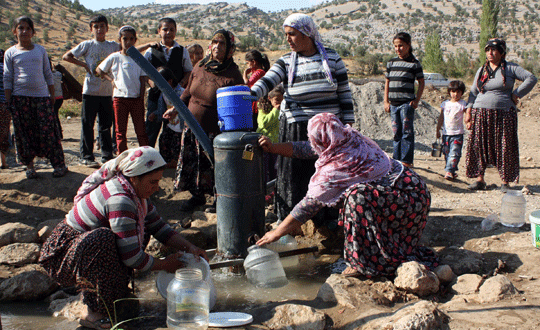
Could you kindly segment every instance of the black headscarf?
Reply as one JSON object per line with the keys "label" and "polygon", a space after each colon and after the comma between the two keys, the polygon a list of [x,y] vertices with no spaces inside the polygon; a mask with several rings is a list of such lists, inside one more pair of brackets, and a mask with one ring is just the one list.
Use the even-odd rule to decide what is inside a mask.
{"label": "black headscarf", "polygon": [[235,50],[235,38],[232,32],[224,29],[220,29],[213,34],[212,41],[217,34],[223,36],[226,42],[226,59],[222,62],[212,58],[212,54],[207,55],[204,59],[199,62],[199,66],[203,67],[208,72],[214,73],[218,73],[226,70],[234,61],[232,54],[229,58],[229,53]]}
{"label": "black headscarf", "polygon": [[500,69],[501,71],[503,82],[504,87],[506,82],[506,77],[505,73],[506,69],[506,62],[505,58],[506,52],[506,44],[504,40],[498,38],[494,38],[487,41],[485,48],[486,52],[490,47],[496,49],[501,53],[502,57],[500,64],[494,69],[492,69],[488,60],[486,62],[483,66],[479,75],[477,82],[477,87],[482,94],[484,91],[484,87],[490,79],[494,77],[497,70]]}

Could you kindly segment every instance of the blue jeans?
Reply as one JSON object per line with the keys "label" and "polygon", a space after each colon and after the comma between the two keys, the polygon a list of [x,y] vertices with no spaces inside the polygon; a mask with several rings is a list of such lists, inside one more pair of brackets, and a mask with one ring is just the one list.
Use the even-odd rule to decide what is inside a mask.
{"label": "blue jeans", "polygon": [[442,135],[443,148],[443,152],[445,157],[446,162],[445,171],[454,174],[458,169],[458,164],[461,157],[462,152],[463,140],[463,134],[456,135]]}
{"label": "blue jeans", "polygon": [[414,108],[408,103],[404,103],[404,104],[397,106],[390,105],[390,109],[392,121],[392,129],[394,134],[393,141],[393,158],[399,161],[411,164],[413,163],[414,153],[414,127],[413,123],[414,119]]}
{"label": "blue jeans", "polygon": [[83,95],[81,114],[81,127],[80,154],[81,158],[93,161],[95,160],[93,152],[94,144],[94,123],[97,115],[97,120],[100,146],[103,160],[108,160],[113,158],[113,145],[112,134],[114,134],[114,114],[112,97],[108,96],[103,96]]}

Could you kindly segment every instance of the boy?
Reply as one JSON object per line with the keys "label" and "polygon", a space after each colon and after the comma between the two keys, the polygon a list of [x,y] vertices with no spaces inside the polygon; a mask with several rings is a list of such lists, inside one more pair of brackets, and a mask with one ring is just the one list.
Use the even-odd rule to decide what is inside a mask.
{"label": "boy", "polygon": [[457,177],[456,172],[458,168],[457,166],[461,157],[462,147],[463,143],[464,125],[463,118],[466,107],[466,102],[461,99],[465,90],[465,85],[462,81],[454,80],[449,83],[448,92],[450,99],[441,103],[441,112],[437,123],[436,136],[437,140],[441,136],[440,129],[443,128],[442,138],[443,142],[443,150],[446,162],[445,171],[445,179],[452,180]]}
{"label": "boy", "polygon": [[[81,120],[82,126],[80,148],[80,164],[97,169],[100,165],[95,161],[93,152],[94,130],[94,125],[96,114],[98,118],[98,129],[102,155],[101,162],[106,162],[114,157],[113,150],[113,145],[111,135],[111,127],[113,123],[113,109],[112,100],[113,88],[110,82],[101,78],[96,74],[95,70],[102,61],[111,54],[120,50],[118,42],[104,40],[108,31],[108,22],[106,17],[102,15],[97,15],[92,17],[89,24],[90,30],[95,39],[84,41],[63,55],[63,60],[83,67],[87,71],[83,87],[83,97],[81,113]],[[80,57],[84,58],[84,61],[79,60]]]}
{"label": "boy", "polygon": [[202,46],[199,44],[195,43],[187,46],[186,49],[188,50],[190,58],[192,65],[196,65],[198,62],[204,58],[204,50]]}
{"label": "boy", "polygon": [[[150,47],[145,53],[145,58],[156,68],[163,66],[171,70],[181,87],[186,87],[191,72],[193,68],[188,51],[175,41],[176,31],[176,23],[174,19],[166,17],[159,20],[158,33],[162,40],[158,43],[148,43],[138,49],[144,49]],[[162,92],[150,82],[151,88],[148,94],[146,129],[149,145],[154,147],[161,129],[163,120],[154,115],[157,109],[157,103]]]}

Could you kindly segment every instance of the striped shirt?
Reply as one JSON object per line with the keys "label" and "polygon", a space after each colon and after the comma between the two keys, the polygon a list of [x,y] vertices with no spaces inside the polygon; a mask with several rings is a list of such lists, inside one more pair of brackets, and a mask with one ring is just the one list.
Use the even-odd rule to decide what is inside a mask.
{"label": "striped shirt", "polygon": [[[117,177],[115,177],[99,186],[79,201],[71,210],[66,217],[66,223],[79,232],[87,232],[100,227],[110,228],[115,235],[119,253],[124,264],[129,267],[143,271],[150,270],[154,262],[154,258],[144,252],[144,242],[139,242],[137,223],[138,214],[136,204],[125,190]],[[177,234],[158,214],[154,204],[148,203],[148,212],[144,220],[145,234],[150,234],[163,243],[167,242],[173,235]]]}
{"label": "striped shirt", "polygon": [[387,70],[386,77],[389,81],[389,90],[388,99],[391,104],[395,106],[398,106],[402,104],[407,103],[415,99],[415,87],[414,85],[415,79],[423,79],[423,73],[422,66],[414,56],[412,55],[404,59],[397,57],[392,59],[387,62]]}
{"label": "striped shirt", "polygon": [[339,55],[333,49],[327,49],[328,61],[334,84],[330,84],[323,68],[320,53],[308,57],[298,54],[297,58],[296,69],[291,87],[288,81],[287,74],[291,58],[291,53],[286,54],[279,59],[262,78],[257,81],[251,89],[252,93],[260,98],[266,95],[278,84],[283,83],[285,91],[284,98],[281,109],[281,113],[286,116],[288,123],[306,121],[320,113],[328,112],[337,115],[344,123],[354,123],[353,103],[348,81],[347,69]]}

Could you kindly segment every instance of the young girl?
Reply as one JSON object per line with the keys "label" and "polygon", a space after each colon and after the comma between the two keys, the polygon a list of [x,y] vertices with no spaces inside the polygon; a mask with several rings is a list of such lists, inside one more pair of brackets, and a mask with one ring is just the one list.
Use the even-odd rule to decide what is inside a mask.
{"label": "young girl", "polygon": [[[184,127],[184,122],[177,116],[168,122],[159,138],[159,151],[161,155],[167,163],[167,168],[176,168],[178,158],[180,153],[182,132]],[[159,67],[158,71],[165,79],[173,89],[178,96],[182,94],[184,90],[178,82],[171,70],[165,67]],[[158,106],[156,114],[161,118],[167,109],[173,106],[168,99],[162,93],[158,101]]]}
{"label": "young girl", "polygon": [[467,104],[462,98],[465,89],[465,85],[462,81],[454,80],[449,83],[448,92],[450,99],[441,103],[441,112],[438,121],[436,131],[436,139],[440,138],[441,134],[440,130],[443,129],[442,137],[443,143],[443,150],[446,162],[445,171],[445,179],[452,180],[457,177],[456,173],[462,152],[464,129],[464,114]]}
{"label": "young girl", "polygon": [[6,106],[5,96],[4,92],[3,83],[3,67],[4,51],[0,48],[0,168],[5,169],[9,168],[6,158],[6,154],[9,149],[9,139],[10,131],[11,115],[8,110]]}
{"label": "young girl", "polygon": [[[411,36],[405,32],[399,32],[394,36],[393,43],[395,51],[398,56],[388,61],[387,68],[384,99],[384,103],[385,111],[391,113],[392,121],[392,127],[394,135],[393,141],[393,158],[402,162],[405,166],[412,167],[414,155],[414,128],[413,124],[414,116],[414,111],[417,107],[422,95],[424,87],[424,82],[423,71],[421,65],[412,53]],[[415,79],[418,80],[418,90],[415,97],[414,85]]]}
{"label": "young girl", "polygon": [[[266,74],[270,67],[269,61],[266,55],[261,53],[257,50],[252,50],[247,52],[245,56],[247,67],[244,71],[243,76],[244,81],[247,86],[251,88],[255,83],[257,81]],[[252,103],[253,118],[253,122],[254,130],[257,130],[258,126],[257,122],[258,114],[257,103],[256,101]]]}
{"label": "young girl", "polygon": [[[127,49],[135,44],[137,39],[135,29],[130,26],[124,26],[119,29],[119,42],[121,45],[121,50],[110,55],[100,64],[96,70],[97,74],[100,75],[113,82],[114,89],[113,96],[113,106],[115,115],[116,131],[116,139],[119,154],[127,149],[127,131],[128,117],[130,113],[137,138],[140,146],[148,146],[148,140],[145,130],[144,105],[144,98],[145,86],[147,79],[146,75],[142,70],[126,53]],[[108,74],[112,73],[112,77]]]}
{"label": "young girl", "polygon": [[4,86],[6,102],[12,114],[15,133],[15,142],[19,160],[27,167],[26,174],[28,179],[37,178],[33,160],[36,156],[48,158],[54,168],[53,177],[63,177],[67,171],[64,160],[64,155],[61,143],[61,135],[60,128],[55,120],[53,106],[55,99],[53,78],[47,53],[42,46],[32,43],[32,38],[35,33],[33,21],[28,16],[22,16],[14,20],[13,32],[17,39],[18,43],[7,50],[4,59]]}

